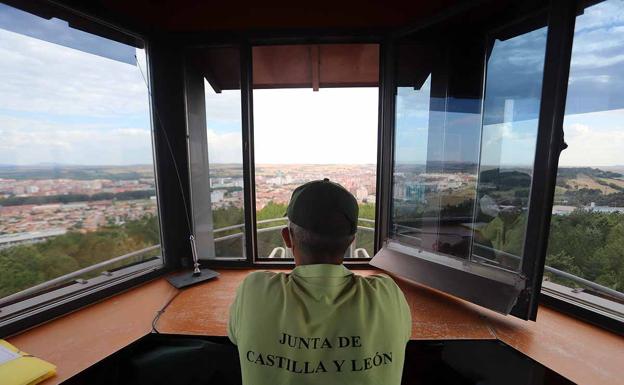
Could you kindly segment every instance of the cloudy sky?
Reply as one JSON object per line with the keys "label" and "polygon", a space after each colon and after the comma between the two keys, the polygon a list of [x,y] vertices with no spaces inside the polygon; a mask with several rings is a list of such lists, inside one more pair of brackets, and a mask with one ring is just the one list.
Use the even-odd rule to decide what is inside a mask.
{"label": "cloudy sky", "polygon": [[[146,69],[144,51],[68,28],[63,21],[41,19],[0,4],[0,164],[29,164],[52,163],[79,164],[143,164],[152,162],[148,93],[140,72]],[[326,89],[254,90],[256,163],[375,163],[376,155],[378,90],[374,88]],[[560,164],[567,166],[624,165],[624,55],[624,0],[610,0],[588,9],[577,21],[565,124],[566,140],[570,147],[563,153]],[[511,164],[530,162],[534,148],[536,116],[539,106],[540,78],[545,30],[538,30],[521,37],[496,43],[489,65],[483,136],[483,160],[490,163]],[[419,91],[399,88],[397,103],[397,161],[424,162],[436,141],[429,135],[428,90],[427,85]],[[207,124],[211,162],[241,162],[240,93],[233,90],[214,95],[207,84]],[[480,133],[480,115],[472,113],[451,113],[446,116],[447,131],[443,149],[437,149],[449,159],[459,161],[473,158]],[[141,66],[133,64],[135,54]]]}
{"label": "cloudy sky", "polygon": [[[419,91],[407,86],[398,90],[396,127],[397,132],[396,157],[398,162],[423,163],[429,160],[438,160],[442,153],[450,161],[473,162],[479,151],[478,139],[482,136],[481,160],[484,165],[530,165],[533,161],[545,47],[546,29],[544,28],[507,40],[495,42],[488,64],[488,77],[482,131],[479,113],[455,112],[444,115],[440,113],[429,113],[430,78]],[[561,155],[560,166],[601,166],[624,165],[624,64],[624,0],[610,0],[586,9],[584,15],[577,17],[564,128],[566,141],[569,146]],[[427,129],[443,120],[446,128],[443,139]],[[451,99],[447,102],[456,106],[469,105],[469,100]]]}

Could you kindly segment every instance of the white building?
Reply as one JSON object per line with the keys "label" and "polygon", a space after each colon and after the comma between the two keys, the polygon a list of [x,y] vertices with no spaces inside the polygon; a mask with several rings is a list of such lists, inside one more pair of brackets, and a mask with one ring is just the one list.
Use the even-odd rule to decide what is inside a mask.
{"label": "white building", "polygon": [[359,187],[356,191],[356,196],[357,200],[361,202],[365,200],[368,196],[369,195],[368,190],[364,187]]}
{"label": "white building", "polygon": [[225,193],[228,191],[226,190],[215,190],[211,192],[211,201],[212,203],[216,203],[220,202],[224,199]]}

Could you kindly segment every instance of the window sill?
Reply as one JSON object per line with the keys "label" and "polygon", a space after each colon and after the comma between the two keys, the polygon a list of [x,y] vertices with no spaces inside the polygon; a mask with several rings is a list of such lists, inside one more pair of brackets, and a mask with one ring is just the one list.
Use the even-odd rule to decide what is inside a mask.
{"label": "window sill", "polygon": [[576,293],[571,289],[564,286],[547,282],[543,282],[540,303],[546,306],[573,317],[611,331],[624,336],[624,305],[620,304],[585,293]]}
{"label": "window sill", "polygon": [[83,307],[106,298],[163,275],[166,271],[161,259],[158,259],[136,264],[92,278],[84,283],[71,283],[67,285],[11,304],[0,308],[0,337],[14,334],[55,318],[59,317]]}

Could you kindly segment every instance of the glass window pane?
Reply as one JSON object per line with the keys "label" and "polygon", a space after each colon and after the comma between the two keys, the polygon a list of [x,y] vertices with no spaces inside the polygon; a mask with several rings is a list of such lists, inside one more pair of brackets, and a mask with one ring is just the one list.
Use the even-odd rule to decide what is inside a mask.
{"label": "glass window pane", "polygon": [[0,147],[0,298],[35,285],[132,252],[143,251],[136,255],[79,277],[89,278],[109,270],[160,257],[160,239],[153,160],[150,109],[146,80],[146,55],[144,50],[71,28],[65,21],[53,18],[49,20],[0,4]]}
{"label": "glass window pane", "polygon": [[391,238],[421,250],[497,266],[514,271],[520,270],[537,130],[546,37],[546,27],[539,28],[514,25],[514,29],[499,30],[486,36],[468,36],[465,40],[432,33],[403,42],[399,47],[395,124],[395,155]]}
{"label": "glass window pane", "polygon": [[220,257],[245,257],[244,220],[244,195],[242,145],[241,98],[240,89],[232,90],[224,90],[217,94],[206,80],[205,84],[206,106],[207,134],[210,176],[210,196],[214,226],[215,256]]}
{"label": "glass window pane", "polygon": [[[624,292],[624,151],[624,11],[624,0],[609,0],[587,8],[576,20],[564,124],[565,141],[569,145],[560,157],[546,265],[620,292]],[[547,266],[544,286],[568,291],[580,296],[591,294],[613,299],[613,297],[589,287],[576,280],[567,279],[550,270]],[[624,295],[618,301],[624,304]]]}
{"label": "glass window pane", "polygon": [[241,101],[240,78],[240,51],[238,47],[216,47],[190,50],[188,55],[187,82],[187,102],[191,164],[193,219],[199,257],[205,259],[217,258],[234,259],[245,259],[244,200]]}
{"label": "glass window pane", "polygon": [[357,199],[360,206],[359,229],[354,243],[346,253],[346,257],[368,257],[373,255],[374,235],[378,114],[378,79],[379,47],[374,44],[327,44],[329,45],[262,46],[253,48],[253,79],[255,162],[258,256],[262,258],[292,258],[282,241],[280,230],[286,225],[285,211],[293,190],[305,182],[326,178],[345,186]]}
{"label": "glass window pane", "polygon": [[547,29],[546,27],[504,40],[495,39],[487,66],[480,162],[479,167],[473,250],[473,256],[489,258],[490,262],[512,270],[520,270],[522,259],[538,124]]}

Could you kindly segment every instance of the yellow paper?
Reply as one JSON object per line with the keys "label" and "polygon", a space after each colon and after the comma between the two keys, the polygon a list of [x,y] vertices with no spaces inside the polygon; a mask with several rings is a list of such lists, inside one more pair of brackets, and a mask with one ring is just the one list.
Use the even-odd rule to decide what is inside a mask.
{"label": "yellow paper", "polygon": [[20,357],[1,364],[0,365],[0,383],[3,385],[33,385],[53,376],[56,374],[56,367],[53,365],[38,358],[31,356],[26,353],[21,351],[4,340],[0,340],[0,347],[4,348],[12,352],[18,353]]}

